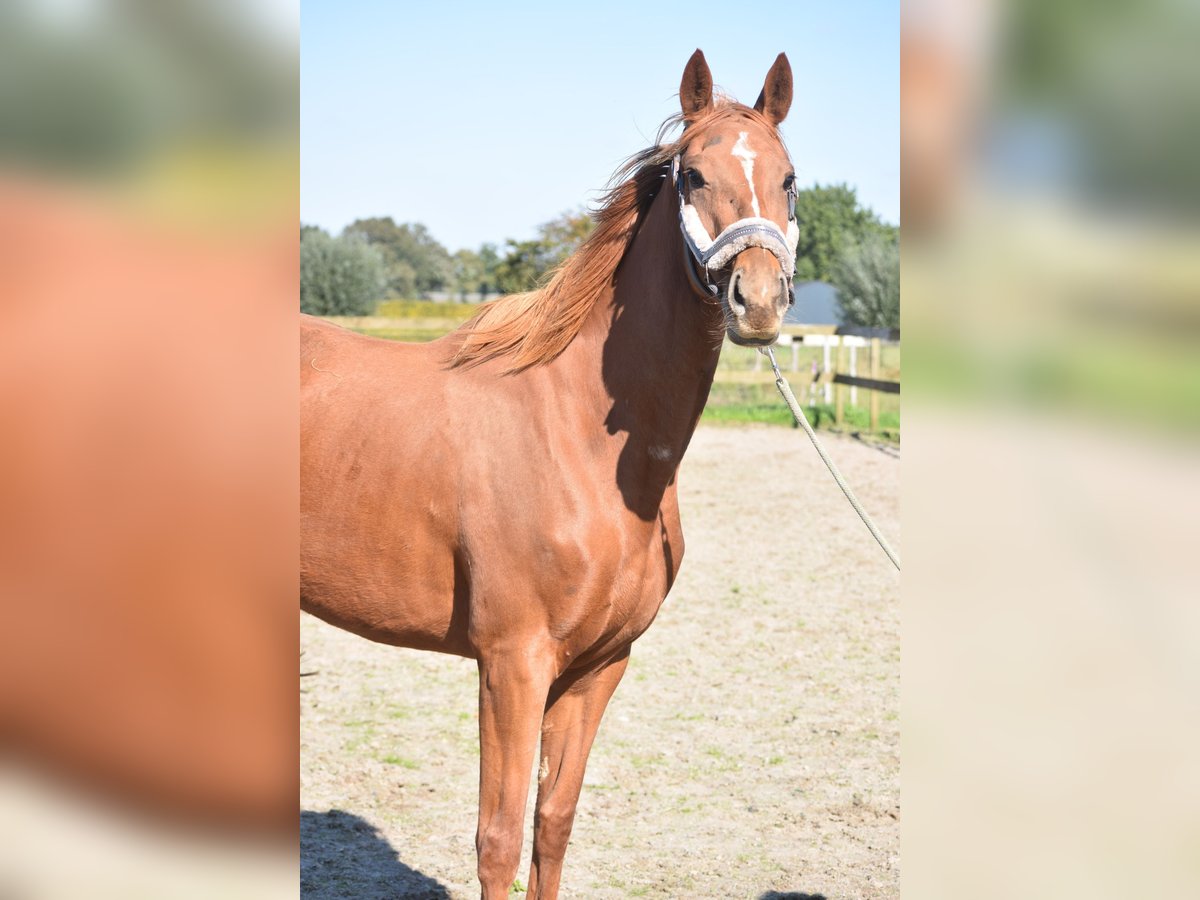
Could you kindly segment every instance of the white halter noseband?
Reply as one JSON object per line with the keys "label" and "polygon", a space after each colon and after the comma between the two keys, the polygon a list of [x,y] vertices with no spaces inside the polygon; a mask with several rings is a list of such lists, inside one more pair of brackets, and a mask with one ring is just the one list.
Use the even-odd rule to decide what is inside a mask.
{"label": "white halter noseband", "polygon": [[[672,164],[672,178],[678,195],[680,227],[684,242],[706,277],[711,269],[721,269],[746,248],[757,246],[767,250],[776,256],[790,284],[795,267],[795,254],[799,238],[799,232],[794,213],[794,196],[789,196],[789,218],[786,235],[774,221],[760,217],[749,217],[737,220],[724,229],[715,239],[706,230],[694,206],[685,201],[679,155],[675,155]],[[714,295],[718,289],[709,283],[708,288]]]}

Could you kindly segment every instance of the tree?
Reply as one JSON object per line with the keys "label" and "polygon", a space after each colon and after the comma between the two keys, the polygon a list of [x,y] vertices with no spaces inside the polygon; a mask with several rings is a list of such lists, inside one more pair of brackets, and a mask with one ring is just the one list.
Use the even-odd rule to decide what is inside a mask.
{"label": "tree", "polygon": [[554,260],[554,266],[562,262],[575,251],[592,232],[595,227],[595,220],[586,210],[578,209],[573,212],[567,212],[541,226],[539,230],[540,239],[546,247],[548,257]]}
{"label": "tree", "polygon": [[515,293],[533,289],[544,276],[574,252],[595,228],[594,219],[583,210],[563,214],[557,218],[540,226],[538,238],[530,241],[508,241],[505,255],[495,267],[495,280],[498,290],[503,293]]}
{"label": "tree", "polygon": [[417,223],[397,225],[391,217],[376,217],[356,220],[345,231],[362,235],[366,240],[381,251],[387,268],[388,290],[396,296],[410,297],[444,289],[450,286],[454,273],[450,254],[428,231],[424,225]]}
{"label": "tree", "polygon": [[374,311],[376,302],[382,298],[386,282],[385,268],[380,252],[359,235],[347,234],[334,238],[320,228],[303,227],[300,242],[300,303],[302,312],[318,315],[367,315]]}
{"label": "tree", "polygon": [[832,271],[843,245],[852,245],[861,242],[871,235],[894,237],[899,232],[896,227],[883,223],[874,212],[859,205],[855,190],[846,184],[825,186],[816,185],[798,192],[796,203],[797,219],[800,235],[797,251],[796,280],[801,282],[817,280],[832,282]]}
{"label": "tree", "polygon": [[391,263],[387,263],[388,253],[377,245],[372,245],[379,249],[385,265],[386,293],[394,297],[407,298],[415,298],[421,293],[417,286],[417,273],[413,266],[404,259],[393,259]]}
{"label": "tree", "polygon": [[499,289],[496,280],[496,270],[500,263],[501,259],[496,246],[490,243],[485,243],[480,247],[479,256],[482,276],[480,287],[481,298],[485,299],[489,293],[498,293]]}
{"label": "tree", "polygon": [[458,297],[460,301],[466,300],[467,294],[481,293],[484,279],[483,268],[483,263],[479,253],[468,249],[461,249],[452,256],[453,273],[452,282],[453,291]]}
{"label": "tree", "polygon": [[900,287],[899,241],[894,237],[879,233],[868,233],[860,242],[843,245],[833,266],[829,281],[837,290],[837,300],[843,324],[888,328],[899,328]]}
{"label": "tree", "polygon": [[554,263],[547,255],[544,246],[539,240],[527,241],[516,241],[508,239],[504,256],[497,265],[494,273],[497,290],[502,294],[511,294],[532,290]]}

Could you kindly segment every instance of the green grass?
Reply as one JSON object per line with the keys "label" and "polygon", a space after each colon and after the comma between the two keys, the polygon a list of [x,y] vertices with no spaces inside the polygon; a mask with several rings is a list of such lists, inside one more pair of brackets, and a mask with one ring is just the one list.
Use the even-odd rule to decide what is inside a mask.
{"label": "green grass", "polygon": [[794,423],[791,414],[785,406],[777,409],[772,406],[756,404],[752,405],[707,406],[701,420],[707,423],[722,425],[741,425],[755,423],[793,427]]}
{"label": "green grass", "polygon": [[[719,381],[714,383],[701,421],[721,425],[737,425],[756,423],[796,427],[790,411],[773,383],[763,384],[724,383]],[[800,392],[797,398],[801,403],[807,418],[814,428],[848,432],[869,432],[870,414],[868,407],[845,405],[841,428],[836,425],[834,404],[805,404],[804,392]],[[887,440],[898,441],[900,432],[899,398],[894,395],[881,395],[878,436]],[[869,396],[869,392],[860,391],[860,398]]]}
{"label": "green grass", "polygon": [[393,765],[398,765],[404,768],[412,770],[419,769],[421,765],[417,762],[394,754],[390,754],[382,757],[381,761],[386,764]]}

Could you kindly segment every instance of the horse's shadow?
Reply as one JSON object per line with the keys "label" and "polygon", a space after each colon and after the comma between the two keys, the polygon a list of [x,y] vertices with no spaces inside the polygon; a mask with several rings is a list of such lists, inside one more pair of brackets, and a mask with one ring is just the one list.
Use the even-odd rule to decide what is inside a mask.
{"label": "horse's shadow", "polygon": [[449,900],[450,894],[445,885],[401,862],[398,853],[374,826],[358,816],[338,810],[324,812],[302,811],[300,817],[300,896],[306,900],[325,900],[329,898],[404,898],[408,900]]}
{"label": "horse's shadow", "polygon": [[827,900],[824,894],[812,894],[801,892],[788,892],[768,891],[760,895],[759,900]]}

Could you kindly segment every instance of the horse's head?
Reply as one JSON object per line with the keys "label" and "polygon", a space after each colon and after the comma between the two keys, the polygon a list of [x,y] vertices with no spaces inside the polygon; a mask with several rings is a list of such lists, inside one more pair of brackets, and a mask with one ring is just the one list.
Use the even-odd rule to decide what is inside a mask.
{"label": "horse's head", "polygon": [[690,252],[684,264],[695,267],[723,304],[729,338],[742,345],[766,345],[777,339],[784,315],[792,299],[792,282],[797,231],[794,221],[795,174],[776,127],[784,120],[792,101],[792,72],[785,54],[780,54],[770,70],[754,109],[736,104],[714,105],[712,75],[701,51],[695,51],[684,72],[679,93],[685,127],[674,172],[680,205],[680,224]]}

